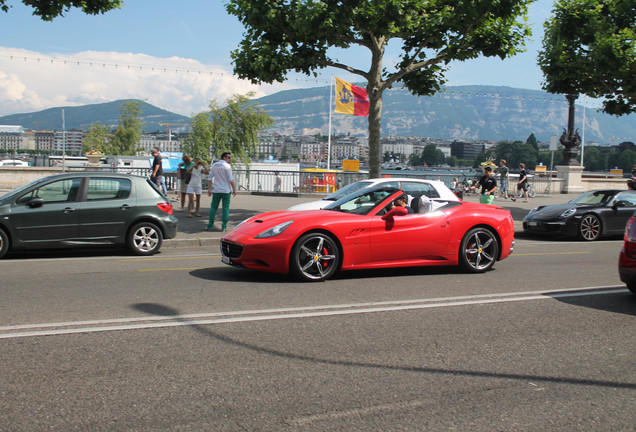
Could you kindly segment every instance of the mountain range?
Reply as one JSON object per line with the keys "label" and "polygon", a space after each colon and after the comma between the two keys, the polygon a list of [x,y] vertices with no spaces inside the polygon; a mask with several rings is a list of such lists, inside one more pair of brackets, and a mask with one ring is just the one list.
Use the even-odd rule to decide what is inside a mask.
{"label": "mountain range", "polygon": [[[560,135],[567,126],[568,107],[565,97],[540,91],[497,86],[451,86],[430,97],[417,97],[404,88],[395,88],[385,91],[383,99],[382,122],[382,136],[416,136],[452,140],[526,140],[532,132],[539,141],[548,142],[551,135]],[[274,131],[284,134],[327,134],[329,130],[329,86],[283,91],[254,100],[276,120]],[[34,113],[14,114],[0,117],[0,125],[20,125],[28,129],[62,130],[62,110],[64,110],[65,129],[86,129],[94,122],[116,126],[119,118],[119,108],[124,100],[81,106],[52,108]],[[601,144],[617,144],[624,141],[636,142],[636,115],[617,117],[576,105],[576,125],[586,142],[597,142]],[[167,127],[159,123],[169,123],[172,131],[185,131],[189,122],[189,117],[170,112],[140,101],[145,132],[162,131]],[[367,135],[367,118],[333,113],[331,120],[333,134]],[[583,131],[583,117],[585,117],[585,130]]]}

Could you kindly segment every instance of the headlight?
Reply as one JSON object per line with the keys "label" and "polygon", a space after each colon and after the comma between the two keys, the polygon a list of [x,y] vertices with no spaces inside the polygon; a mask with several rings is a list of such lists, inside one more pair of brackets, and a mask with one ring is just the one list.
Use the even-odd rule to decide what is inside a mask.
{"label": "headlight", "polygon": [[560,214],[559,218],[566,218],[571,216],[576,213],[576,208],[569,208]]}
{"label": "headlight", "polygon": [[537,211],[539,207],[535,207],[531,209],[528,214],[531,214]]}
{"label": "headlight", "polygon": [[280,234],[286,230],[294,221],[292,220],[280,224],[273,227],[255,236],[255,238],[267,238],[279,235]]}

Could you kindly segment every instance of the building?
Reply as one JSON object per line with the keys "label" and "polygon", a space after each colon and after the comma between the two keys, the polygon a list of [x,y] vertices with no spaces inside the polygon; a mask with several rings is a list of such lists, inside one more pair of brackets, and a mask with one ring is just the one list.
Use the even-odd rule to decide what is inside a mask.
{"label": "building", "polygon": [[[29,149],[29,137],[26,130],[22,126],[10,125],[0,125],[0,151],[5,153],[14,152],[23,149]],[[32,147],[35,147],[35,141],[33,137],[32,137]]]}
{"label": "building", "polygon": [[70,129],[72,130],[56,131],[54,133],[54,145],[53,152],[62,154],[79,156],[83,154],[83,141],[86,133],[84,131],[77,129]]}
{"label": "building", "polygon": [[474,143],[468,142],[454,141],[451,145],[451,155],[459,159],[468,160],[474,160],[481,152],[485,150],[486,146],[482,143]]}

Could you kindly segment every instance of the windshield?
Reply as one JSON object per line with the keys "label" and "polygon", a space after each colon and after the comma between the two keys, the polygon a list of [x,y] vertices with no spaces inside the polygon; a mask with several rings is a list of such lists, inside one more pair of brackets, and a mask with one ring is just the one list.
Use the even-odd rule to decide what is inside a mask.
{"label": "windshield", "polygon": [[340,189],[324,198],[326,200],[336,201],[352,193],[357,191],[368,187],[374,183],[371,181],[360,181],[355,183],[352,183]]}
{"label": "windshield", "polygon": [[45,178],[41,178],[24,185],[12,190],[4,195],[0,196],[0,201],[3,201],[11,198],[32,186],[45,180],[47,179]]}
{"label": "windshield", "polygon": [[395,194],[400,189],[383,187],[374,187],[353,193],[325,207],[325,210],[330,210],[361,215],[365,215],[369,213],[379,205],[385,201],[387,197]]}
{"label": "windshield", "polygon": [[616,195],[617,191],[613,190],[602,190],[600,191],[590,191],[585,193],[574,199],[570,202],[574,204],[593,205],[604,205],[611,201],[614,196]]}

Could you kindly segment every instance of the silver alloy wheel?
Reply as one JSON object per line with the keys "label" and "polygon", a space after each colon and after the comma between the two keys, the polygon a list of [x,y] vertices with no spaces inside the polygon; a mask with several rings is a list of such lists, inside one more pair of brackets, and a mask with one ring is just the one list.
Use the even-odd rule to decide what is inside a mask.
{"label": "silver alloy wheel", "polygon": [[150,255],[158,251],[161,245],[163,237],[161,232],[156,225],[149,223],[139,223],[131,229],[129,237],[129,246],[134,253],[141,255]]}
{"label": "silver alloy wheel", "polygon": [[1,258],[7,253],[9,246],[9,242],[7,234],[1,229],[0,230],[0,258]]}
{"label": "silver alloy wheel", "polygon": [[581,220],[579,224],[579,237],[584,240],[589,241],[593,241],[598,239],[600,235],[601,229],[601,225],[600,221],[597,216],[590,214],[586,214]]}
{"label": "silver alloy wheel", "polygon": [[300,278],[307,281],[321,281],[327,279],[334,274],[339,264],[339,250],[333,239],[328,235],[321,233],[309,233],[300,238],[294,248],[292,254],[292,271]]}
{"label": "silver alloy wheel", "polygon": [[492,232],[485,228],[475,228],[467,233],[461,243],[460,256],[460,265],[465,269],[472,272],[484,272],[493,267],[498,257],[499,247],[497,240]]}

